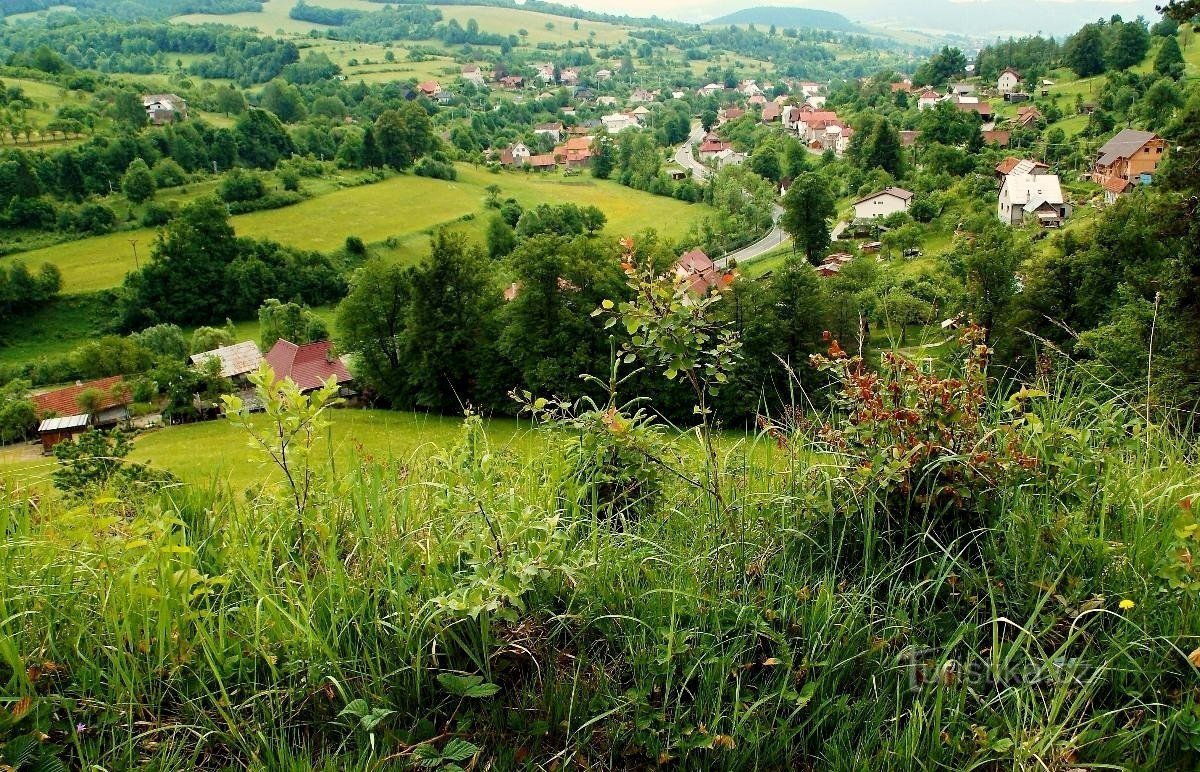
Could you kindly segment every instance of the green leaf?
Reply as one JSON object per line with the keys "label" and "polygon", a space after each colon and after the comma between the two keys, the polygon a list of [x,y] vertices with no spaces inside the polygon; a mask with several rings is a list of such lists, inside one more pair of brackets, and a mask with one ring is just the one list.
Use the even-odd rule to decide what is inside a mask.
{"label": "green leaf", "polygon": [[441,752],[442,758],[455,762],[464,761],[470,758],[480,751],[480,747],[469,742],[458,738],[454,738],[448,742]]}
{"label": "green leaf", "polygon": [[352,716],[361,718],[367,714],[369,709],[366,700],[359,698],[348,703],[338,716],[339,718],[347,716]]}
{"label": "green leaf", "polygon": [[605,310],[610,310],[614,308],[614,304],[612,300],[604,299],[601,304],[601,307]]}
{"label": "green leaf", "polygon": [[479,698],[491,697],[499,691],[499,686],[489,682],[485,682],[482,676],[474,675],[460,675],[448,673],[442,673],[437,676],[438,680],[445,689],[456,696]]}

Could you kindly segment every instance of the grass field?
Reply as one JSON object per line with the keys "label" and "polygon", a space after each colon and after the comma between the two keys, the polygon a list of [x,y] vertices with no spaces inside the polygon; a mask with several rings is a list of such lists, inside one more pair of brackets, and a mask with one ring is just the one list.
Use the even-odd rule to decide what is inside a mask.
{"label": "grass field", "polygon": [[[460,180],[449,182],[407,175],[394,177],[379,183],[331,192],[286,208],[236,216],[232,220],[239,235],[272,239],[304,249],[329,250],[342,246],[347,236],[356,235],[368,242],[380,242],[393,235],[423,245],[426,231],[436,226],[451,223],[470,213],[481,221],[487,185],[500,184],[504,196],[513,196],[527,206],[542,202],[595,204],[609,216],[608,233],[621,234],[652,228],[672,238],[682,238],[709,208],[629,189],[614,182],[558,175],[535,176],[522,173],[493,174],[460,165]],[[98,236],[9,256],[2,260],[19,259],[34,267],[48,261],[62,269],[65,293],[90,292],[118,285],[135,263],[130,240],[137,240],[140,259],[147,257],[156,232],[147,228]]]}
{"label": "grass field", "polygon": [[[196,24],[217,23],[255,29],[264,34],[272,35],[280,32],[301,35],[306,34],[311,31],[329,29],[328,25],[323,25],[291,19],[288,14],[295,5],[295,0],[265,0],[262,12],[244,12],[232,14],[191,14],[174,17],[172,21],[179,23]],[[321,0],[318,4],[325,7],[340,8],[353,8],[370,11],[377,10],[381,7],[366,0]]]}
{"label": "grass field", "polygon": [[[469,19],[474,18],[482,31],[504,35],[518,35],[523,28],[529,35],[521,41],[533,45],[543,43],[588,42],[590,33],[595,33],[594,41],[598,43],[622,43],[628,36],[628,29],[610,24],[574,19],[543,13],[514,9],[483,6],[439,6],[435,5],[442,13],[445,20],[456,19],[465,27]],[[552,25],[552,29],[547,29],[546,24]],[[573,28],[578,22],[578,29]]]}

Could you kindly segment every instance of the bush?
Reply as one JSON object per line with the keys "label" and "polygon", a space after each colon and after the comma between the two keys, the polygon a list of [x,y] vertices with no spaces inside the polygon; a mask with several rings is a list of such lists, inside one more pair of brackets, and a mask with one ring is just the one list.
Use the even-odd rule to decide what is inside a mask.
{"label": "bush", "polygon": [[354,235],[346,237],[345,244],[345,248],[348,253],[359,256],[365,255],[367,251],[366,246],[362,239]]}
{"label": "bush", "polygon": [[218,195],[224,201],[230,203],[251,201],[262,198],[266,193],[266,188],[261,178],[257,175],[235,167],[224,175],[218,187]]}
{"label": "bush", "polygon": [[117,218],[113,210],[103,204],[95,203],[89,203],[83,205],[77,210],[72,219],[72,226],[74,230],[85,233],[98,234],[110,233],[116,226]]}
{"label": "bush", "polygon": [[452,181],[457,179],[457,170],[451,163],[447,162],[439,161],[429,157],[423,157],[415,166],[415,173],[420,176],[445,180]]}
{"label": "bush", "polygon": [[298,203],[306,198],[301,194],[287,191],[281,191],[268,194],[253,200],[233,202],[228,205],[228,212],[234,215],[280,208]]}
{"label": "bush", "polygon": [[187,182],[187,175],[184,169],[174,160],[170,158],[163,158],[154,165],[152,172],[156,183],[159,188],[166,188],[182,186]]}
{"label": "bush", "polygon": [[301,178],[299,173],[294,168],[281,168],[278,173],[279,178],[284,190],[296,192],[300,190]]}
{"label": "bush", "polygon": [[141,224],[146,227],[155,227],[164,225],[172,219],[177,213],[178,209],[177,205],[173,202],[166,204],[155,202],[150,202],[144,209],[141,219]]}

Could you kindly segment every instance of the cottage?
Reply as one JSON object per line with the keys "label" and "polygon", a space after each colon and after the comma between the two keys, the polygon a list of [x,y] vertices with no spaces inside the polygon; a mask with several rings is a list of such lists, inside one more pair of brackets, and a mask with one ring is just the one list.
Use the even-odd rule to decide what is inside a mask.
{"label": "cottage", "polygon": [[571,138],[565,143],[555,148],[553,154],[556,161],[570,168],[578,168],[588,165],[592,158],[593,138],[588,136]]}
{"label": "cottage", "polygon": [[956,108],[961,112],[976,112],[984,123],[990,123],[994,117],[994,113],[992,108],[989,103],[981,102],[974,98],[968,97],[960,97],[955,103]]}
{"label": "cottage", "polygon": [[[1092,179],[1105,188],[1107,195],[1114,199],[1134,186],[1151,184],[1155,173],[1166,152],[1166,141],[1153,132],[1124,129],[1100,148],[1092,173]],[[1122,187],[1111,180],[1120,180],[1130,184]]]}
{"label": "cottage", "polygon": [[578,68],[567,68],[560,71],[558,78],[559,83],[565,85],[575,85],[580,79],[580,72]]}
{"label": "cottage", "polygon": [[463,80],[481,88],[485,85],[485,80],[481,68],[477,65],[464,65],[461,70],[461,76]]}
{"label": "cottage", "polygon": [[722,122],[730,122],[736,120],[745,114],[745,110],[738,107],[730,107],[722,112]]}
{"label": "cottage", "polygon": [[638,106],[629,112],[640,125],[645,125],[646,121],[651,114],[651,111],[643,105]]}
{"label": "cottage", "polygon": [[921,111],[932,109],[940,101],[941,97],[938,93],[932,90],[927,90],[918,97],[918,109]]}
{"label": "cottage", "polygon": [[343,359],[334,356],[331,342],[326,340],[299,345],[280,338],[264,358],[274,373],[275,383],[289,378],[304,393],[320,388],[331,378],[341,387],[340,394],[348,397],[353,379]]}
{"label": "cottage", "polygon": [[540,63],[535,65],[535,76],[544,83],[553,83],[555,80],[555,69],[553,63]]}
{"label": "cottage", "polygon": [[743,153],[739,153],[730,147],[726,147],[712,156],[712,159],[719,169],[732,165],[741,165],[745,160],[747,156]]}
{"label": "cottage", "polygon": [[1035,221],[1044,227],[1060,227],[1063,221],[1070,216],[1070,206],[1065,202],[1058,176],[1051,174],[1034,174],[1017,172],[1022,167],[1019,163],[1017,169],[1005,177],[1000,193],[997,210],[998,219],[1007,225],[1020,225],[1027,221]]}
{"label": "cottage", "polygon": [[950,84],[949,93],[958,96],[967,96],[975,94],[975,87],[973,84],[965,82],[959,82]]}
{"label": "cottage", "polygon": [[557,163],[553,154],[542,154],[529,157],[528,165],[535,171],[554,171],[557,167]]}
{"label": "cottage", "polygon": [[434,97],[442,91],[440,84],[436,81],[431,80],[431,81],[422,82],[417,87],[418,92],[422,95],[429,97]]}
{"label": "cottage", "polygon": [[616,113],[602,116],[601,120],[606,130],[610,134],[615,134],[628,129],[635,129],[639,128],[637,120],[631,115],[623,113]]}
{"label": "cottage", "polygon": [[1018,72],[1014,69],[1010,67],[1002,71],[998,77],[997,82],[997,91],[1002,94],[1006,94],[1016,90],[1021,82],[1021,78]]}
{"label": "cottage", "polygon": [[252,341],[243,342],[222,347],[205,352],[191,355],[190,360],[195,367],[203,367],[209,362],[215,360],[218,364],[218,376],[233,380],[240,380],[257,370],[264,359],[256,343]]}
{"label": "cottage", "polygon": [[1001,148],[1007,148],[1011,140],[1011,132],[1000,130],[986,130],[981,132],[985,144],[992,145]]}
{"label": "cottage", "polygon": [[610,80],[613,76],[612,70],[607,69],[600,69],[595,72],[593,77],[598,82],[604,82]]}
{"label": "cottage", "polygon": [[757,94],[747,99],[747,104],[750,106],[764,106],[768,101],[764,94]]}
{"label": "cottage", "polygon": [[1026,106],[1018,109],[1018,115],[1015,121],[1018,126],[1025,127],[1034,127],[1043,122],[1043,117],[1039,110],[1034,106]]}
{"label": "cottage", "polygon": [[705,136],[698,149],[698,157],[702,161],[714,160],[718,154],[728,149],[731,149],[731,145],[721,140],[715,135],[711,133]]}
{"label": "cottage", "polygon": [[523,76],[508,75],[500,78],[499,83],[503,88],[516,90],[524,88],[525,84]]}
{"label": "cottage", "polygon": [[764,105],[761,114],[761,119],[763,123],[770,123],[781,120],[782,108],[778,103],[771,102]]}
{"label": "cottage", "polygon": [[564,125],[560,122],[553,122],[536,125],[534,129],[534,135],[549,137],[553,142],[557,142],[561,141],[564,131]]}
{"label": "cottage", "polygon": [[173,123],[188,118],[187,102],[181,97],[172,93],[166,94],[147,94],[142,96],[142,102],[150,123],[154,125],[163,125]]}
{"label": "cottage", "polygon": [[856,219],[870,219],[887,216],[897,212],[906,212],[915,194],[907,190],[895,187],[888,187],[883,190],[860,199],[853,203]]}
{"label": "cottage", "polygon": [[705,294],[714,288],[721,288],[733,282],[734,274],[729,271],[720,271],[712,260],[701,250],[697,249],[684,254],[677,263],[675,270],[677,276],[680,280],[688,283],[691,290],[697,294]]}
{"label": "cottage", "polygon": [[723,93],[724,88],[721,84],[711,83],[700,88],[697,92],[700,97],[708,97],[717,95]]}
{"label": "cottage", "polygon": [[[122,376],[113,376],[32,395],[36,414],[42,422],[39,426],[39,435],[47,452],[58,442],[83,431],[89,426],[100,428],[110,428],[128,419],[128,406],[132,401],[131,393]],[[47,423],[46,419],[65,417],[73,420]],[[81,415],[85,422],[78,426]]]}

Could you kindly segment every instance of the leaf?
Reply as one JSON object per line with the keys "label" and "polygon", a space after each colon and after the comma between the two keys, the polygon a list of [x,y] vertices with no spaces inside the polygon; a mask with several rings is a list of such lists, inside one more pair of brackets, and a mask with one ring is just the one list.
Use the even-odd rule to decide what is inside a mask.
{"label": "leaf", "polygon": [[614,308],[614,304],[612,300],[608,299],[604,299],[601,303],[601,307],[605,310],[610,310]]}
{"label": "leaf", "polygon": [[349,715],[361,718],[367,714],[369,709],[366,700],[359,698],[348,703],[338,716],[339,718],[344,717]]}
{"label": "leaf", "polygon": [[459,738],[455,738],[450,740],[442,750],[440,755],[447,760],[457,762],[464,761],[470,758],[480,751],[480,747]]}
{"label": "leaf", "polygon": [[1188,656],[1188,660],[1195,668],[1200,668],[1200,647],[1191,652]]}
{"label": "leaf", "polygon": [[493,696],[500,690],[499,686],[489,682],[485,682],[482,676],[474,675],[460,675],[449,673],[442,673],[437,676],[438,680],[445,689],[456,696],[478,698],[484,698]]}

